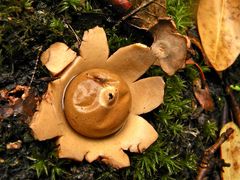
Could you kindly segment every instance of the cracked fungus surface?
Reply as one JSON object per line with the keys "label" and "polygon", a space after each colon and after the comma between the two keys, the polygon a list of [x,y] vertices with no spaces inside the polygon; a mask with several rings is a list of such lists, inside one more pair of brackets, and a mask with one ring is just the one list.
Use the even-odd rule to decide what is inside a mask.
{"label": "cracked fungus surface", "polygon": [[36,139],[43,140],[58,137],[57,143],[58,147],[58,154],[60,158],[68,158],[80,161],[85,159],[89,162],[96,160],[100,160],[116,168],[126,167],[130,165],[129,157],[123,151],[128,150],[132,152],[142,152],[152,144],[157,139],[158,135],[152,126],[144,119],[138,115],[151,111],[162,103],[164,92],[164,82],[162,78],[158,76],[137,80],[154,62],[156,59],[147,46],[137,43],[121,48],[109,57],[109,50],[106,35],[103,29],[98,26],[85,32],[83,38],[80,48],[80,57],[65,44],[58,42],[52,45],[42,54],[41,59],[42,63],[46,66],[53,76],[60,77],[56,80],[49,83],[47,92],[43,96],[42,100],[32,119],[30,126]]}

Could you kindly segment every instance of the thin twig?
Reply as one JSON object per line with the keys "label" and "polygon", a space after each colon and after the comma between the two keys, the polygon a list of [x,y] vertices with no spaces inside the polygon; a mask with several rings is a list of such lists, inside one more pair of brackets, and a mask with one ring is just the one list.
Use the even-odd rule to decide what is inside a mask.
{"label": "thin twig", "polygon": [[147,0],[149,1],[145,1],[140,4],[137,8],[133,10],[129,13],[121,18],[115,25],[114,27],[118,26],[124,21],[131,16],[135,14],[143,8],[149,5],[155,1],[156,0]]}
{"label": "thin twig", "polygon": [[[234,130],[231,128],[229,128],[225,131],[227,132],[222,133],[221,135],[216,142],[216,143],[209,148],[204,151],[204,155],[202,160],[198,171],[198,175],[196,179],[199,180],[203,180],[206,176],[209,171],[210,171],[211,167],[210,163],[213,158],[214,154],[221,145],[222,144],[226,141],[233,132]],[[223,165],[229,166],[229,164],[225,164]]]}
{"label": "thin twig", "polygon": [[78,43],[78,47],[80,47],[81,41],[76,32],[72,27],[71,25],[66,22],[65,22],[68,27],[74,35]]}
{"label": "thin twig", "polygon": [[34,70],[32,74],[31,79],[29,85],[30,89],[35,76],[38,64],[40,58],[40,54],[42,51],[42,46],[40,46],[38,50],[37,58],[35,63]]}

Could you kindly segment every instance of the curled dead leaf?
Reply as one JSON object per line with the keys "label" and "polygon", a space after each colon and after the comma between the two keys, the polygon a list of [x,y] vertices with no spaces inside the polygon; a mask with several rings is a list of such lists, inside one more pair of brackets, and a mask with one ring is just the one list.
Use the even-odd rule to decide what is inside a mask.
{"label": "curled dead leaf", "polygon": [[208,111],[212,111],[214,109],[214,105],[213,100],[210,93],[209,88],[207,83],[204,84],[204,87],[201,81],[202,80],[198,78],[194,80],[193,84],[193,88],[194,94],[199,103],[202,107],[204,110]]}
{"label": "curled dead leaf", "polygon": [[133,0],[131,1],[132,3],[134,8],[139,8],[139,10],[128,20],[129,24],[130,24],[140,29],[149,30],[155,25],[158,23],[158,19],[166,17],[166,0]]}
{"label": "curled dead leaf", "polygon": [[17,85],[14,89],[9,91],[5,89],[1,90],[0,93],[0,120],[2,120],[13,115],[22,114],[27,116],[31,116],[33,115],[37,100],[32,92],[30,92],[30,88],[29,86],[25,86]]}
{"label": "curled dead leaf", "polygon": [[190,42],[187,37],[184,36],[179,34],[176,29],[174,22],[169,18],[164,18],[166,19],[159,19],[157,24],[150,30],[153,35],[154,39],[154,41],[151,47],[153,54],[157,57],[157,61],[153,64],[160,66],[168,75],[173,75],[177,70],[185,67],[185,62],[187,54],[187,50],[190,45]]}
{"label": "curled dead leaf", "polygon": [[222,128],[220,134],[221,134],[227,130],[228,128],[232,128],[234,131],[230,136],[221,146],[221,158],[225,160],[225,162],[230,163],[230,167],[223,167],[223,170],[221,174],[223,180],[230,180],[228,179],[235,180],[239,180],[240,178],[240,132],[239,128],[235,123],[231,122],[229,122]]}
{"label": "curled dead leaf", "polygon": [[131,17],[128,21],[130,24],[140,29],[150,31],[154,39],[151,49],[153,53],[158,59],[155,63],[155,65],[161,66],[164,71],[169,75],[173,75],[177,70],[185,67],[185,62],[187,50],[190,46],[190,41],[188,38],[177,33],[176,27],[174,23],[171,18],[167,17],[166,10],[166,0],[150,0],[146,1],[142,0],[133,0],[132,3],[135,8],[133,11],[123,18],[124,19]]}
{"label": "curled dead leaf", "polygon": [[218,71],[222,71],[231,66],[238,56],[240,52],[240,19],[239,21],[240,13],[240,0],[210,0],[212,1],[206,0],[200,0],[199,4],[197,16],[198,28],[204,50],[210,62],[214,68]]}

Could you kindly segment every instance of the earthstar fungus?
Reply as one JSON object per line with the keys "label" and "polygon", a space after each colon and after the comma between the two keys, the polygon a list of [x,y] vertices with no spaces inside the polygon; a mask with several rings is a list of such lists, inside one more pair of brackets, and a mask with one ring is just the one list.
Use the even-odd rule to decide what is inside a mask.
{"label": "earthstar fungus", "polygon": [[154,129],[148,122],[138,115],[152,110],[158,106],[163,102],[164,88],[164,82],[162,78],[157,76],[151,77],[136,81],[156,60],[149,47],[138,43],[121,48],[109,57],[109,52],[106,35],[102,28],[96,27],[84,33],[83,39],[80,49],[80,57],[64,43],[58,42],[52,45],[42,54],[41,59],[53,76],[60,77],[49,83],[47,92],[43,96],[42,100],[38,107],[37,111],[34,115],[30,126],[36,139],[43,140],[58,137],[57,144],[59,145],[58,153],[60,158],[69,158],[81,161],[85,159],[89,162],[99,159],[104,162],[111,165],[116,168],[122,168],[130,165],[129,157],[123,151],[128,150],[132,152],[142,152],[147,148],[157,139],[158,135]]}

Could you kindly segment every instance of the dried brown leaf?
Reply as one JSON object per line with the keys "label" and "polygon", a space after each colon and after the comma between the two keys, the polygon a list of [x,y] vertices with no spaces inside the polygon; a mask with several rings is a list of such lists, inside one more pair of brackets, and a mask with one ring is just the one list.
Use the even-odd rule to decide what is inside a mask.
{"label": "dried brown leaf", "polygon": [[23,86],[17,85],[13,90],[9,91],[5,89],[1,90],[0,93],[0,101],[2,105],[0,105],[0,120],[2,120],[11,116],[14,114],[17,115],[17,114],[21,114],[27,116],[32,116],[35,110],[37,100],[34,95],[34,94],[30,92],[30,88],[27,86]]}
{"label": "dried brown leaf", "polygon": [[166,0],[132,0],[133,7],[136,8],[141,7],[138,12],[135,13],[128,22],[132,25],[136,27],[141,29],[148,30],[158,23],[158,19],[161,18],[166,17]]}
{"label": "dried brown leaf", "polygon": [[208,111],[212,111],[214,109],[214,105],[213,100],[210,93],[209,89],[208,84],[205,83],[205,87],[202,86],[202,84],[201,79],[198,78],[194,80],[193,84],[193,88],[194,94],[199,103],[202,107],[204,110]]}
{"label": "dried brown leaf", "polygon": [[199,4],[197,16],[198,26],[199,32],[203,46],[205,52],[210,62],[214,68],[218,71],[222,71],[231,66],[236,59],[240,52],[240,1],[238,0],[200,0]]}
{"label": "dried brown leaf", "polygon": [[163,19],[159,19],[157,24],[151,29],[151,33],[153,34],[154,40],[153,45],[152,43],[151,49],[153,53],[157,58],[155,65],[161,66],[164,71],[169,75],[173,75],[177,70],[185,67],[185,62],[187,53],[187,49],[190,43],[187,37],[183,36],[178,33],[177,32],[175,25],[171,19],[170,18],[167,18]]}

